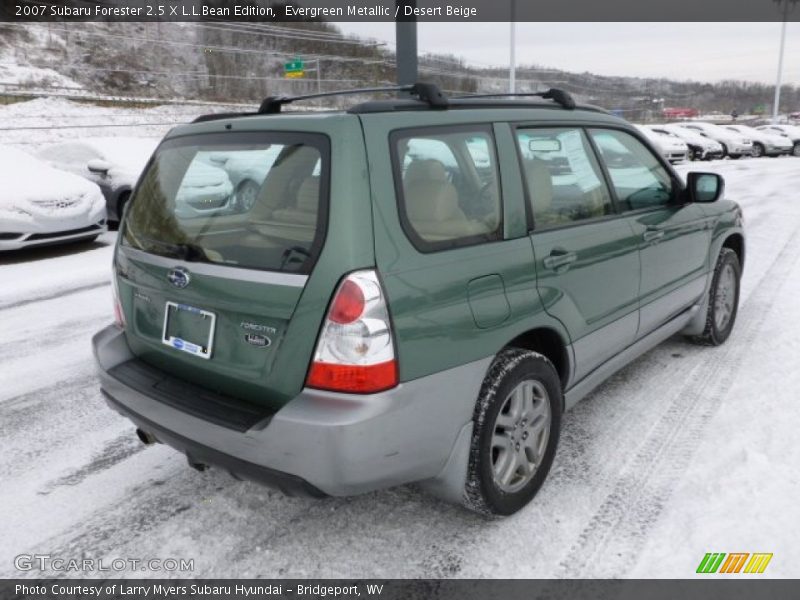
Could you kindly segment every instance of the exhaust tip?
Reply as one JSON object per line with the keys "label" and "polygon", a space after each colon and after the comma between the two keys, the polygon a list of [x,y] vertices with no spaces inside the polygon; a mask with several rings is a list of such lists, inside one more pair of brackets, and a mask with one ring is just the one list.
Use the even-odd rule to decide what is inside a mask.
{"label": "exhaust tip", "polygon": [[158,442],[157,438],[151,434],[137,427],[136,432],[137,436],[143,444],[148,446],[154,444]]}

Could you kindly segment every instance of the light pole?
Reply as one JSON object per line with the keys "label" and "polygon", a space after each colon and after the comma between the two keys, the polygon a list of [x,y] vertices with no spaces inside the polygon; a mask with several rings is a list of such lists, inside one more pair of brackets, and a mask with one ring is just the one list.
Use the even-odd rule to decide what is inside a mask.
{"label": "light pole", "polygon": [[510,0],[511,5],[510,10],[510,57],[509,80],[509,93],[516,93],[516,71],[515,48],[515,0]]}
{"label": "light pole", "polygon": [[784,5],[780,47],[777,76],[774,96],[773,113],[772,117],[773,123],[777,123],[779,112],[780,97],[782,82],[783,60],[784,56],[786,31],[790,1],[793,5],[799,0],[775,0],[780,4],[782,1]]}

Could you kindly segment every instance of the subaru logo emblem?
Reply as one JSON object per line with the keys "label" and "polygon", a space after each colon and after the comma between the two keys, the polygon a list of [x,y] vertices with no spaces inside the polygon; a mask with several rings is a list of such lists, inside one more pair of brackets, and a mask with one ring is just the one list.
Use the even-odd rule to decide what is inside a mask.
{"label": "subaru logo emblem", "polygon": [[176,287],[182,289],[188,286],[191,278],[189,272],[185,268],[177,267],[169,271],[167,275],[167,278],[170,283]]}

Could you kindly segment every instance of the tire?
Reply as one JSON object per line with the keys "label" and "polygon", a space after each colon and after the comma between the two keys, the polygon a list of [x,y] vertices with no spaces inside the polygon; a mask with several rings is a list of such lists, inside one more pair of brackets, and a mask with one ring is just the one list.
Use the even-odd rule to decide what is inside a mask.
{"label": "tire", "polygon": [[251,180],[245,180],[239,184],[236,190],[235,204],[236,208],[240,212],[248,212],[253,206],[257,200],[260,189],[257,183]]}
{"label": "tire", "polygon": [[541,354],[518,348],[507,348],[497,355],[485,378],[477,401],[473,420],[474,426],[464,498],[467,507],[483,514],[505,516],[513,514],[530,502],[542,485],[550,469],[557,449],[563,401],[562,389],[557,372],[551,362]]}
{"label": "tire", "polygon": [[741,158],[742,155],[738,154],[728,154],[729,158],[733,160],[737,160]]}
{"label": "tire", "polygon": [[114,225],[114,229],[118,229],[123,217],[125,207],[131,196],[131,192],[127,191],[122,193],[119,197],[117,204],[117,220]]}
{"label": "tire", "polygon": [[758,143],[753,143],[752,157],[756,158],[764,156],[765,149],[764,148],[762,144]]}
{"label": "tire", "polygon": [[693,338],[696,343],[713,346],[718,346],[724,343],[730,335],[735,323],[738,307],[740,288],[741,268],[737,254],[729,248],[723,248],[717,260],[709,292],[708,305],[705,328],[702,334]]}
{"label": "tire", "polygon": [[800,157],[800,141],[799,141],[794,144],[791,154],[795,157]]}
{"label": "tire", "polygon": [[727,155],[728,157],[728,150],[727,146],[723,143],[721,143],[722,149],[722,155],[721,153],[720,159],[724,159]]}

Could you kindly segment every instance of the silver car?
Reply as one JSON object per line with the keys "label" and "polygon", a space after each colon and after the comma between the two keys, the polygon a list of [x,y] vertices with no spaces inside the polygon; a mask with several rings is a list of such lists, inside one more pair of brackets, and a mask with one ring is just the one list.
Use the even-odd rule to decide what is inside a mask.
{"label": "silver car", "polygon": [[767,130],[760,130],[744,125],[728,125],[726,128],[749,138],[753,140],[753,150],[752,154],[754,157],[765,156],[778,156],[786,154],[791,154],[793,150],[793,145],[792,141],[785,137]]}
{"label": "silver car", "polygon": [[723,157],[728,156],[733,159],[737,159],[743,156],[751,156],[753,151],[753,145],[752,140],[740,134],[715,124],[705,122],[694,121],[679,123],[682,127],[701,133],[718,142],[723,146]]}

